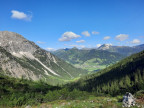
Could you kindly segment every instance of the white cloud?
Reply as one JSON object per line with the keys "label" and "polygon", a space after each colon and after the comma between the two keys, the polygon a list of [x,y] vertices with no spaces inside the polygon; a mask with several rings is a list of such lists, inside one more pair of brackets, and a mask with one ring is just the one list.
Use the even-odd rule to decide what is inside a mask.
{"label": "white cloud", "polygon": [[101,44],[97,44],[96,46],[97,48],[101,46]]}
{"label": "white cloud", "polygon": [[124,34],[120,34],[115,37],[117,40],[123,41],[129,38],[127,37],[130,35]]}
{"label": "white cloud", "polygon": [[100,33],[96,31],[92,31],[93,36],[94,35],[96,35],[100,34]]}
{"label": "white cloud", "polygon": [[11,13],[12,13],[11,18],[22,20],[24,20],[31,21],[32,15],[30,14],[26,14],[23,12],[18,11],[16,10],[12,10]]}
{"label": "white cloud", "polygon": [[45,44],[45,42],[37,41],[38,44]]}
{"label": "white cloud", "polygon": [[55,49],[53,48],[46,48],[46,50],[51,51],[55,51]]}
{"label": "white cloud", "polygon": [[90,33],[87,31],[83,31],[81,34],[88,37],[90,36]]}
{"label": "white cloud", "polygon": [[79,43],[84,43],[86,41],[84,40],[80,40],[75,42]]}
{"label": "white cloud", "polygon": [[141,41],[137,39],[133,39],[135,40],[131,41],[132,44],[139,44],[140,42]]}
{"label": "white cloud", "polygon": [[83,45],[68,45],[70,46],[80,48],[85,48],[85,46]]}
{"label": "white cloud", "polygon": [[105,35],[104,40],[107,40],[111,38],[110,36],[106,36]]}
{"label": "white cloud", "polygon": [[81,36],[76,34],[72,32],[65,32],[59,40],[60,41],[72,41],[70,40],[75,39],[81,37]]}

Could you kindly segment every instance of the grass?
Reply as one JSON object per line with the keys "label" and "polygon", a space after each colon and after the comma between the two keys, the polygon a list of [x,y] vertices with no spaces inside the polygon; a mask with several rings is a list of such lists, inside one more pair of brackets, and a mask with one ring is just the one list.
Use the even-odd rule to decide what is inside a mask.
{"label": "grass", "polygon": [[[112,97],[105,97],[101,96],[97,97],[95,96],[91,96],[87,99],[83,100],[79,99],[75,100],[58,100],[46,103],[40,104],[36,106],[32,106],[32,108],[122,108],[122,104],[121,99],[122,101],[122,96]],[[25,106],[21,107],[14,107],[17,108],[25,108]],[[135,106],[136,107],[130,107],[133,108],[139,108]]]}
{"label": "grass", "polygon": [[86,63],[84,64],[75,64],[74,66],[78,68],[82,68],[91,72],[96,70],[100,70],[106,68],[108,66],[104,65],[100,65],[96,63],[95,64],[91,64],[91,65]]}
{"label": "grass", "polygon": [[[80,68],[90,71],[90,72],[103,69],[107,67],[107,65],[104,65],[100,64],[104,61],[98,58],[97,59],[95,58],[93,59],[87,60],[86,62],[82,63],[74,64],[74,66]],[[99,62],[94,62],[97,60]]]}

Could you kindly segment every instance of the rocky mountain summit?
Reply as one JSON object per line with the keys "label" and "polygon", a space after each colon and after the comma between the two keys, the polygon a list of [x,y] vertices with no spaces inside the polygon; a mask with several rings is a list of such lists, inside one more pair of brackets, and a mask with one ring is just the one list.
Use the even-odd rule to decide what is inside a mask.
{"label": "rocky mountain summit", "polygon": [[143,50],[144,50],[144,44],[139,45],[131,47],[132,46],[114,46],[111,44],[104,44],[97,48],[99,50],[105,50],[111,52],[116,52],[123,55],[128,56],[130,56],[132,54],[137,53]]}
{"label": "rocky mountain summit", "polygon": [[0,72],[3,74],[14,77],[19,78],[23,77],[23,78],[35,80],[44,79],[42,80],[47,80],[50,82],[54,80],[55,79],[66,79],[66,80],[74,78],[86,73],[87,72],[80,69],[75,68],[71,65],[58,58],[49,52],[45,50],[42,49],[33,42],[29,41],[22,36],[16,33],[12,32],[5,31],[1,31],[0,34]]}
{"label": "rocky mountain summit", "polygon": [[34,53],[39,47],[33,42],[29,41],[22,36],[18,34],[13,32],[3,31],[1,32],[0,33],[0,46],[7,50],[9,52],[14,54],[15,53],[25,52]]}
{"label": "rocky mountain summit", "polygon": [[104,44],[99,47],[97,48],[100,50],[106,50],[111,49],[109,48],[113,45],[111,44]]}

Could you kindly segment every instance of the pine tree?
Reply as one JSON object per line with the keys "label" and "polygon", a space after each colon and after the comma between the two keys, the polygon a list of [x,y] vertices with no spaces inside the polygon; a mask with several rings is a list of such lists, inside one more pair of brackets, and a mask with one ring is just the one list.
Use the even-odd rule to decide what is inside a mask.
{"label": "pine tree", "polygon": [[138,76],[136,72],[134,75],[135,84],[138,83]]}
{"label": "pine tree", "polygon": [[140,70],[136,70],[138,71],[138,77],[139,83],[142,83],[142,81],[143,83],[141,74]]}
{"label": "pine tree", "polygon": [[125,82],[126,86],[130,87],[131,85],[131,81],[128,75],[126,75],[125,80]]}

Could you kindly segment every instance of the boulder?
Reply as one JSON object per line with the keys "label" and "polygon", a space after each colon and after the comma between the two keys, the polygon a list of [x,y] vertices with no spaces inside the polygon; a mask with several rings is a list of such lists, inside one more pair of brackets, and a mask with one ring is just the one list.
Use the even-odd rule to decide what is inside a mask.
{"label": "boulder", "polygon": [[123,97],[123,105],[121,106],[125,107],[128,107],[135,106],[135,99],[132,94],[127,92]]}
{"label": "boulder", "polygon": [[24,108],[33,108],[29,105],[28,105]]}

